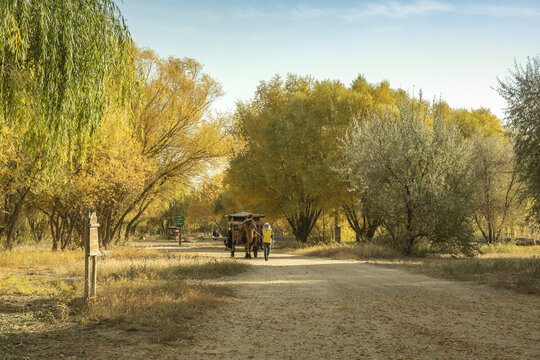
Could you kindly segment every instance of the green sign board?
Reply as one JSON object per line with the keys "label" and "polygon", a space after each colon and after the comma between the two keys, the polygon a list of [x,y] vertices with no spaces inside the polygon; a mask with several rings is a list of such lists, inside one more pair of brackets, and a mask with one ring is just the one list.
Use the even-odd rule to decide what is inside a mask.
{"label": "green sign board", "polygon": [[184,216],[177,216],[176,219],[176,225],[179,226],[183,226],[184,224]]}

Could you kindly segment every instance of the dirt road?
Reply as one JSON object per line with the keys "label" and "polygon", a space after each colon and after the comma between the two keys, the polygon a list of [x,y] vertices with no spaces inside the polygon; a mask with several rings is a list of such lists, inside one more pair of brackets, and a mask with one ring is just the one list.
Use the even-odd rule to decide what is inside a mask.
{"label": "dirt road", "polygon": [[[262,258],[247,260],[254,265],[252,270],[238,276],[220,279],[219,283],[235,289],[239,297],[211,312],[206,320],[195,326],[197,337],[176,356],[192,359],[226,358],[231,359],[419,359],[531,359],[540,357],[540,298],[478,285],[444,280],[361,262],[273,254],[267,263]],[[203,249],[193,248],[187,251],[206,253],[210,256],[229,256],[217,245]]]}

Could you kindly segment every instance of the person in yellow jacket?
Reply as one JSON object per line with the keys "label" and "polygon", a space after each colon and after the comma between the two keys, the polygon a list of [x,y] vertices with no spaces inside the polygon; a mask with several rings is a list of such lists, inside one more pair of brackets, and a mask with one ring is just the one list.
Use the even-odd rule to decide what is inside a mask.
{"label": "person in yellow jacket", "polygon": [[263,242],[263,246],[265,261],[268,261],[268,259],[270,251],[270,246],[272,245],[273,241],[273,237],[272,230],[269,223],[264,223],[262,233]]}

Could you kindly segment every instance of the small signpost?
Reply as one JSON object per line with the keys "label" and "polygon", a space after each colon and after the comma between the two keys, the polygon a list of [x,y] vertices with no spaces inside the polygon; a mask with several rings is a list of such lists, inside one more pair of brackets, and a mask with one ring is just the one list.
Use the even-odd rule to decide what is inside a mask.
{"label": "small signpost", "polygon": [[176,226],[179,227],[178,238],[178,245],[181,246],[182,232],[182,228],[184,225],[184,216],[180,216],[182,215],[176,217]]}
{"label": "small signpost", "polygon": [[184,225],[184,216],[177,216],[176,219],[176,225],[179,227]]}
{"label": "small signpost", "polygon": [[[99,244],[98,231],[99,225],[97,222],[97,216],[95,212],[89,213],[89,231],[85,245],[85,284],[84,297],[85,301],[88,301],[90,297],[96,295],[97,269],[97,257],[99,254]],[[90,262],[92,263],[91,270],[90,269]]]}

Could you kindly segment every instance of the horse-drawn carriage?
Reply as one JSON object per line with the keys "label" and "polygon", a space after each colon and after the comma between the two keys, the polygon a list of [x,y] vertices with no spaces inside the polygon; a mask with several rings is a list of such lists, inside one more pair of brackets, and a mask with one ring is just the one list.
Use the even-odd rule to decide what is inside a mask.
{"label": "horse-drawn carriage", "polygon": [[228,218],[228,231],[227,238],[225,241],[225,246],[231,251],[231,258],[235,255],[236,246],[241,245],[245,245],[246,258],[251,258],[251,249],[253,249],[253,256],[257,258],[258,250],[262,248],[262,240],[261,236],[262,226],[261,219],[265,217],[265,215],[246,212],[240,212],[240,213],[224,215]]}

